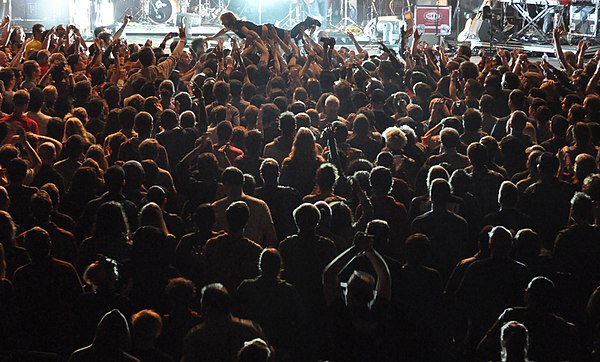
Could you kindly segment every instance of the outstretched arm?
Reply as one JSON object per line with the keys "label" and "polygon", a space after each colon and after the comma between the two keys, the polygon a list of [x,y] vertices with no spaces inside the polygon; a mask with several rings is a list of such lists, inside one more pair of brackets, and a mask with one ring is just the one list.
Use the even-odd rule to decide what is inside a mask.
{"label": "outstretched arm", "polygon": [[224,28],[223,28],[217,32],[217,33],[212,36],[206,37],[205,40],[208,41],[212,40],[225,34],[228,32],[228,29]]}

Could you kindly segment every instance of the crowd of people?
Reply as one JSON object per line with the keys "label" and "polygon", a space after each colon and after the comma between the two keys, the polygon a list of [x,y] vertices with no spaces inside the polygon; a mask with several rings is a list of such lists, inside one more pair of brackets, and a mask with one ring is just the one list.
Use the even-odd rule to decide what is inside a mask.
{"label": "crowd of people", "polygon": [[[600,215],[600,51],[586,61],[587,43],[581,42],[576,53],[561,50],[562,29],[554,32],[559,67],[529,60],[524,52],[501,50],[475,58],[470,47],[462,44],[454,53],[423,41],[418,31],[404,34],[398,53],[382,44],[380,51],[364,50],[352,35],[353,47],[340,46],[324,34],[311,38],[318,22],[308,19],[292,31],[240,21],[230,12],[220,16],[225,29],[215,37],[187,39],[185,28],[166,36],[160,45],[127,43],[124,34],[128,17],[114,34],[99,28],[93,43],[86,43],[76,26],[34,27],[31,39],[7,17],[0,24],[0,354],[2,360],[148,361],[600,361]],[[224,42],[224,32],[233,31],[238,37]]]}

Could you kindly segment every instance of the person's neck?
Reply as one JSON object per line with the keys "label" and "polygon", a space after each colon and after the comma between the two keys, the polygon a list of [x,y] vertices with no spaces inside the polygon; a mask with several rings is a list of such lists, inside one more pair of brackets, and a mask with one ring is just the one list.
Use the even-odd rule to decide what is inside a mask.
{"label": "person's neck", "polygon": [[228,197],[230,198],[237,199],[241,198],[244,194],[242,189],[241,188],[239,189],[230,190],[230,192],[228,192]]}
{"label": "person's neck", "polygon": [[144,338],[134,338],[134,344],[136,348],[136,349],[143,350],[150,350],[155,348],[154,341],[152,340],[148,340]]}
{"label": "person's neck", "polygon": [[244,237],[244,229],[233,232],[232,233],[231,231],[227,234],[232,238],[240,239]]}
{"label": "person's neck", "polygon": [[314,237],[316,235],[315,230],[299,230],[298,233],[299,236],[304,237]]}
{"label": "person's neck", "polygon": [[454,146],[453,148],[445,148],[443,149],[443,153],[448,154],[457,154],[457,150]]}
{"label": "person's neck", "polygon": [[573,217],[574,221],[574,225],[577,226],[587,226],[591,225],[591,221],[590,220],[582,219],[577,217]]}
{"label": "person's neck", "polygon": [[432,203],[431,210],[435,213],[444,213],[448,212],[447,205],[448,204],[442,203]]}
{"label": "person's neck", "polygon": [[333,190],[332,189],[320,188],[319,189],[319,193],[322,195],[331,195],[333,194]]}
{"label": "person's neck", "polygon": [[525,352],[525,351],[518,351],[510,353],[510,355],[507,355],[506,362],[522,362],[526,361]]}
{"label": "person's neck", "polygon": [[229,321],[233,320],[233,315],[230,313],[226,313],[224,314],[215,314],[217,315],[206,314],[206,318],[207,322],[216,322]]}

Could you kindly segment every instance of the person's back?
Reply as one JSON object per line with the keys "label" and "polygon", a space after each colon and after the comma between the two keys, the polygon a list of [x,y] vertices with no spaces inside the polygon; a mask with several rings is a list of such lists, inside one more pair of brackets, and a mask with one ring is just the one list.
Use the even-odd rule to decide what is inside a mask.
{"label": "person's back", "polygon": [[449,212],[438,213],[430,211],[414,219],[411,228],[411,233],[419,232],[428,236],[431,240],[432,250],[435,259],[434,266],[438,268],[444,280],[448,278],[453,268],[463,256],[463,252],[468,239],[468,225],[465,219],[456,214]]}
{"label": "person's back", "polygon": [[293,234],[296,229],[293,221],[292,212],[296,207],[300,205],[302,200],[298,191],[289,186],[271,185],[265,185],[256,189],[256,197],[264,201],[270,209],[279,241],[292,234]]}
{"label": "person's back", "polygon": [[587,276],[596,279],[600,278],[598,262],[600,255],[600,246],[597,241],[600,240],[600,227],[593,225],[573,225],[560,231],[556,238],[554,246],[554,262],[560,271],[571,273],[577,276]]}
{"label": "person's back", "polygon": [[554,245],[554,261],[557,271],[570,274],[573,279],[573,294],[579,301],[581,306],[600,281],[600,267],[598,263],[600,256],[600,246],[598,242],[600,238],[600,228],[594,224],[594,208],[592,199],[588,195],[577,192],[571,202],[570,215],[572,225],[558,233]]}
{"label": "person's back", "polygon": [[251,321],[232,317],[231,318],[217,321],[205,322],[193,328],[189,333],[185,340],[185,346],[182,361],[235,361],[235,356],[238,350],[242,347],[244,342],[261,336],[257,328]]}
{"label": "person's back", "polygon": [[187,132],[179,126],[179,122],[177,118],[177,114],[172,110],[167,110],[161,114],[160,121],[163,126],[164,130],[156,135],[156,140],[166,149],[170,166],[174,167],[194,146],[193,140]]}
{"label": "person's back", "polygon": [[533,361],[556,361],[575,360],[578,353],[578,347],[577,328],[571,323],[551,312],[553,300],[556,296],[554,290],[554,284],[550,280],[543,277],[536,277],[530,282],[526,292],[527,306],[510,308],[505,309],[494,324],[489,330],[479,344],[477,349],[479,357],[486,360],[497,360],[500,355],[500,332],[502,326],[511,321],[516,321],[526,326],[529,332],[529,340],[528,357]]}
{"label": "person's back", "polygon": [[336,256],[336,248],[334,242],[329,239],[315,235],[303,235],[297,234],[289,237],[282,241],[280,245],[280,250],[283,261],[284,267],[283,275],[286,280],[296,287],[307,305],[313,305],[314,300],[322,300],[321,285],[320,285],[322,269]]}
{"label": "person's back", "polygon": [[238,237],[227,234],[223,234],[208,240],[204,249],[204,256],[206,261],[207,281],[214,282],[222,282],[227,288],[235,289],[245,279],[252,278],[258,275],[258,261],[260,253],[262,249],[259,245],[247,238],[243,237]]}
{"label": "person's back", "polygon": [[244,342],[263,337],[259,327],[250,321],[233,317],[231,313],[231,301],[228,291],[220,284],[209,284],[202,289],[202,311],[207,317],[206,321],[192,329],[185,338],[184,343],[182,362],[199,361],[236,361],[237,352],[244,346]]}
{"label": "person's back", "polygon": [[276,242],[276,234],[269,208],[265,202],[254,197],[244,194],[243,189],[244,178],[242,172],[238,169],[234,167],[228,167],[223,173],[223,185],[227,196],[217,201],[212,204],[216,215],[215,231],[223,230],[230,231],[226,216],[226,210],[232,205],[237,202],[243,202],[249,210],[249,218],[243,234],[246,237],[262,246],[273,246]]}
{"label": "person's back", "polygon": [[301,353],[303,330],[302,325],[304,321],[303,308],[297,291],[294,286],[279,278],[281,263],[281,259],[276,249],[266,249],[261,253],[260,264],[261,274],[258,278],[245,280],[241,283],[236,292],[236,302],[239,310],[238,315],[259,323],[266,336],[278,352],[278,356],[283,359]]}
{"label": "person's back", "polygon": [[16,270],[13,279],[16,300],[19,310],[19,319],[22,330],[26,334],[22,340],[24,348],[42,351],[55,352],[66,352],[73,346],[72,334],[66,331],[72,331],[72,309],[76,299],[82,291],[81,284],[77,273],[71,264],[53,258],[49,255],[51,246],[49,234],[38,226],[27,232],[24,239],[25,247],[32,258],[32,262]]}
{"label": "person's back", "polygon": [[533,219],[533,228],[539,234],[542,239],[542,245],[547,248],[550,248],[558,232],[567,225],[569,218],[570,201],[575,190],[573,185],[560,180],[555,176],[558,170],[559,164],[556,156],[548,153],[544,153],[539,157],[538,166],[540,173],[540,180],[526,189],[523,195],[520,209],[527,214]]}
{"label": "person's back", "polygon": [[282,163],[286,157],[290,155],[293,139],[285,138],[283,136],[279,136],[273,141],[269,143],[265,146],[263,154],[265,158],[271,158],[275,159],[278,163]]}
{"label": "person's back", "polygon": [[131,341],[127,321],[121,312],[115,309],[104,315],[97,326],[94,341],[91,345],[80,349],[72,353],[69,359],[70,362],[101,362],[105,361],[126,362],[135,362],[139,360],[126,352],[130,347]]}
{"label": "person's back", "polygon": [[456,293],[457,300],[463,309],[469,321],[469,338],[467,342],[468,348],[474,348],[496,317],[506,308],[522,304],[523,298],[523,292],[529,278],[529,273],[526,266],[510,258],[509,255],[512,242],[512,236],[506,228],[497,225],[490,233],[490,243],[491,257],[483,260],[473,262],[466,271],[462,281]]}

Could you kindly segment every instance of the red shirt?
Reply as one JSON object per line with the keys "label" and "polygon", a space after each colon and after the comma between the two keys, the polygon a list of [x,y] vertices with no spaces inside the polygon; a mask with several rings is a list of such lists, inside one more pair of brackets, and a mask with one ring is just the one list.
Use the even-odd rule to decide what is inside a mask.
{"label": "red shirt", "polygon": [[36,122],[30,118],[23,115],[19,117],[14,117],[13,115],[9,115],[2,118],[0,118],[0,122],[7,122],[11,123],[11,127],[16,121],[24,128],[26,132],[30,132],[36,134],[40,134],[40,131],[37,122]]}

